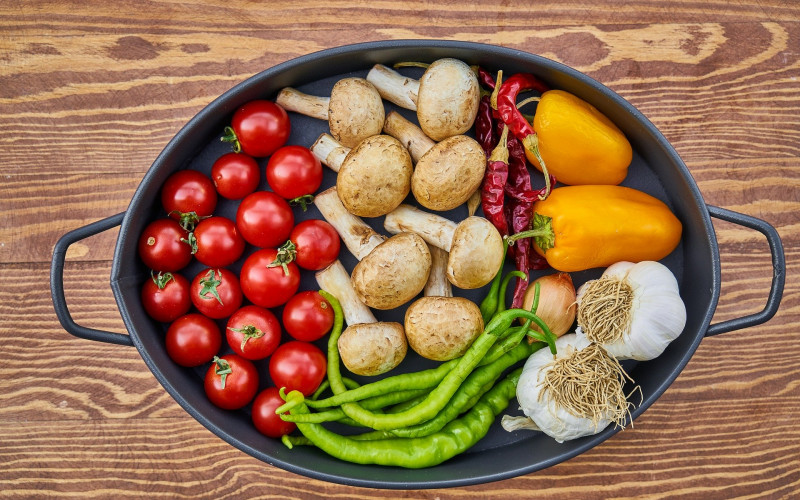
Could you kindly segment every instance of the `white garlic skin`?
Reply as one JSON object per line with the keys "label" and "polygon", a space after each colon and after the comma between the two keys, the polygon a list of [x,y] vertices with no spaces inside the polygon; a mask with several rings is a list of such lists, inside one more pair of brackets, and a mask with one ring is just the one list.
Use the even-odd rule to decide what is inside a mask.
{"label": "white garlic skin", "polygon": [[[545,394],[540,402],[539,397],[547,370],[541,369],[554,360],[549,348],[543,348],[532,354],[528,359],[525,364],[516,389],[517,400],[524,414],[530,418],[540,430],[560,443],[569,440],[598,433],[612,422],[608,419],[600,419],[596,427],[591,419],[574,416],[562,407],[557,407],[553,401]],[[580,337],[575,334],[566,334],[556,340],[557,353],[556,358],[562,358],[566,356],[570,345],[578,350],[588,347],[589,343],[584,337]]]}
{"label": "white garlic skin", "polygon": [[[645,261],[634,264],[630,262],[619,262],[608,267],[602,276],[607,277],[611,276],[625,281],[631,286],[633,293],[630,328],[619,340],[601,345],[616,359],[633,359],[642,361],[654,359],[664,352],[669,343],[676,339],[684,329],[686,321],[686,312],[685,305],[680,296],[677,280],[670,270],[661,263],[653,261]],[[579,309],[586,284],[577,290],[577,300]],[[585,338],[585,334],[579,326],[576,331],[578,336]]]}

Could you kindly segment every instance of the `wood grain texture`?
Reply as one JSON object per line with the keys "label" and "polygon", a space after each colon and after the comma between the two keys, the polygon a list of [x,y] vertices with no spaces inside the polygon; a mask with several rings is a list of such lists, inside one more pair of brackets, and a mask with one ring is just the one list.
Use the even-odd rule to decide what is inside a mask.
{"label": "wood grain texture", "polygon": [[[412,1],[176,2],[172,1],[102,2],[8,0],[0,8],[0,188],[0,402],[0,498],[441,498],[794,498],[800,489],[800,346],[800,126],[800,5],[791,0],[677,1],[662,0],[534,2]],[[163,390],[134,349],[70,338],[54,316],[48,288],[50,258],[55,241],[69,230],[125,210],[136,187],[161,150],[190,118],[223,92],[257,72],[300,55],[346,43],[402,38],[432,38],[488,42],[543,55],[583,71],[625,97],[661,130],[683,158],[707,202],[763,219],[777,227],[786,250],[787,278],[781,310],[765,325],[706,339],[671,388],[629,428],[579,457],[539,472],[497,483],[445,490],[391,491],[348,487],[312,480],[269,466],[229,446],[190,417]],[[714,221],[722,262],[722,292],[714,322],[759,311],[764,306],[772,270],[765,240],[759,233],[729,223]],[[75,321],[86,326],[125,332],[108,283],[117,231],[109,231],[71,246],[65,271],[66,295]]]}

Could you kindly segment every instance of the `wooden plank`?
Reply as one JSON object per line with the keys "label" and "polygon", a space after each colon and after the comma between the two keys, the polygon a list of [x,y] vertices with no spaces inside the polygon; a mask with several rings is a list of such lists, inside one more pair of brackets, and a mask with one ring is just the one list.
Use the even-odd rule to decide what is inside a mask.
{"label": "wooden plank", "polygon": [[[800,3],[785,0],[547,1],[526,4],[490,1],[270,2],[78,2],[67,0],[13,0],[0,3],[0,190],[0,374],[0,474],[0,498],[142,498],[488,498],[792,498],[800,488],[800,427],[796,418],[800,403],[800,352],[795,333],[800,327],[800,98]],[[493,43],[549,57],[589,74],[631,102],[664,133],[686,163],[707,202],[764,219],[777,227],[786,249],[787,279],[782,306],[775,318],[764,325],[703,340],[686,368],[660,399],[630,428],[570,461],[539,472],[497,483],[444,490],[398,492],[349,487],[312,480],[269,466],[227,445],[184,412],[162,388],[134,349],[71,338],[55,319],[47,285],[52,244],[67,231],[124,210],[145,172],[166,144],[191,117],[223,92],[257,72],[301,55],[345,43],[406,38],[435,38]],[[757,312],[763,307],[772,271],[764,238],[755,231],[714,220],[722,264],[722,291],[714,322]],[[116,229],[72,245],[64,274],[69,310],[80,324],[118,332],[126,331],[108,284]]]}
{"label": "wooden plank", "polygon": [[[56,165],[61,173],[105,173],[121,170],[143,173],[183,124],[221,93],[255,73],[283,61],[336,44],[335,33],[327,30],[293,31],[267,29],[233,35],[203,33],[203,50],[196,50],[197,34],[165,35],[158,27],[125,34],[102,32],[109,19],[97,19],[101,33],[61,33],[57,43],[31,42],[25,34],[9,34],[0,46],[9,55],[0,71],[0,128],[25,131],[25,147],[36,149],[37,155],[20,154],[20,135],[11,133],[0,140],[0,173],[48,173]],[[798,107],[800,63],[794,47],[800,45],[800,23],[707,23],[563,26],[532,30],[527,26],[502,30],[472,27],[388,30],[391,38],[443,38],[495,43],[543,55],[581,70],[609,86],[636,106],[663,131],[687,162],[699,160],[798,156],[798,114],[785,112],[786,106]],[[387,36],[380,31],[361,30],[354,42]],[[271,50],[253,50],[264,45]]]}

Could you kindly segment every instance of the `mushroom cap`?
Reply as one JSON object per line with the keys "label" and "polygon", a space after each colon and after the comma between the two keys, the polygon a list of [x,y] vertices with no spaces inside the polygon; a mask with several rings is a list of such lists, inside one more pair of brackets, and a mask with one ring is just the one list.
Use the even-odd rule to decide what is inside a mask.
{"label": "mushroom cap", "polygon": [[364,78],[345,78],[335,83],[332,90],[328,108],[328,119],[331,135],[344,146],[352,148],[368,137],[379,134],[382,129],[385,117],[384,105],[380,95],[374,86]]}
{"label": "mushroom cap", "polygon": [[463,289],[472,289],[482,287],[492,280],[502,265],[505,256],[502,237],[496,228],[489,221],[482,217],[472,216],[459,223],[455,231],[448,261],[447,275],[452,284]]}
{"label": "mushroom cap", "polygon": [[480,310],[476,304],[464,297],[423,297],[411,304],[405,313],[405,332],[410,348],[425,358],[438,361],[446,361],[463,355],[476,338],[483,332],[484,324]]}
{"label": "mushroom cap", "polygon": [[379,322],[351,325],[342,333],[338,340],[338,349],[342,361],[348,370],[357,375],[372,376],[384,373],[396,367],[404,358],[407,352],[407,342],[402,325],[394,322]]}
{"label": "mushroom cap", "polygon": [[413,171],[412,161],[408,152],[398,140],[388,135],[374,135],[362,141],[347,154],[339,170],[336,187],[340,199],[349,212],[359,217],[376,217],[390,212],[400,205],[410,191],[410,182]]}
{"label": "mushroom cap", "polygon": [[383,310],[396,308],[412,299],[423,290],[429,275],[431,264],[430,252],[426,243],[421,237],[413,233],[399,233],[377,246],[355,266],[351,275],[354,290],[363,303],[370,307]]}
{"label": "mushroom cap", "polygon": [[417,201],[423,206],[432,210],[442,211],[454,209],[467,201],[480,186],[483,180],[487,163],[485,153],[476,140],[464,135],[457,135],[443,140],[435,145],[423,155],[417,163],[411,178],[411,189]]}
{"label": "mushroom cap", "polygon": [[468,64],[456,59],[444,58],[433,62],[419,80],[420,85],[417,100],[417,117],[423,131],[433,140],[440,141],[448,137],[465,133],[471,128],[476,117],[480,98],[480,90],[477,77]]}

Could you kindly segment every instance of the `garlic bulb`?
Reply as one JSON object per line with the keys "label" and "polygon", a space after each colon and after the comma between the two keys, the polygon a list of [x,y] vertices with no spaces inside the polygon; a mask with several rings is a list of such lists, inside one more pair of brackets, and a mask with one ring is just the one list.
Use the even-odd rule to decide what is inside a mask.
{"label": "garlic bulb", "polygon": [[613,422],[621,426],[627,416],[630,404],[622,390],[624,380],[628,378],[617,361],[602,348],[575,334],[566,334],[556,340],[557,353],[554,358],[549,349],[541,349],[530,356],[525,364],[516,389],[517,400],[523,412],[532,422],[527,424],[522,418],[504,417],[501,423],[507,431],[525,428],[538,429],[559,442],[596,434]]}
{"label": "garlic bulb", "polygon": [[686,308],[680,296],[677,281],[671,271],[665,265],[652,261],[645,261],[637,263],[620,262],[608,267],[599,280],[588,281],[577,290],[577,335],[590,341],[600,344],[612,355],[619,359],[649,360],[657,357],[665,350],[668,344],[680,335],[686,323]]}

